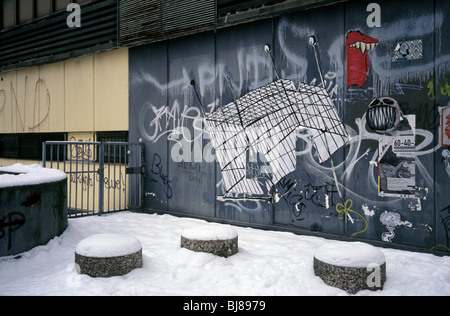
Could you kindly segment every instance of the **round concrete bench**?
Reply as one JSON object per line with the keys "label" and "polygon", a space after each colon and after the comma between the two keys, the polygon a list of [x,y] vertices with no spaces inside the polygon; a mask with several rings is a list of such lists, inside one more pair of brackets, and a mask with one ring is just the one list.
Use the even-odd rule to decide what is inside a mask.
{"label": "round concrete bench", "polygon": [[216,225],[209,225],[183,230],[181,237],[181,247],[197,252],[204,252],[209,253],[226,258],[237,253],[238,251],[238,235],[234,228]]}
{"label": "round concrete bench", "polygon": [[131,236],[127,236],[116,234],[96,234],[84,239],[77,244],[75,251],[75,262],[79,267],[80,274],[86,274],[92,277],[107,277],[124,275],[136,268],[142,268],[142,247],[139,240]]}
{"label": "round concrete bench", "polygon": [[353,294],[363,290],[381,291],[386,280],[386,264],[384,255],[380,250],[370,245],[359,242],[332,242],[319,248],[314,257],[314,271],[316,276],[318,276],[328,285],[339,288]]}

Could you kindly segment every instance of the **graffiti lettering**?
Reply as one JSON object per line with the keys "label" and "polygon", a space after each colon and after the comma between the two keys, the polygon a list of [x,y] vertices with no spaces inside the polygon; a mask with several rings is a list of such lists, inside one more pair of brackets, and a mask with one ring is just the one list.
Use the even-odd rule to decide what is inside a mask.
{"label": "graffiti lettering", "polygon": [[[75,174],[72,173],[70,176],[70,182],[76,184],[82,184],[82,190],[87,191],[89,186],[93,188],[95,180],[98,184],[99,180],[99,175],[96,173],[95,177],[90,175],[77,173]],[[117,190],[125,192],[125,181],[123,173],[120,173],[120,179],[111,179],[106,176],[104,178],[104,183],[105,189],[110,189]]]}
{"label": "graffiti lettering", "polygon": [[314,206],[327,209],[336,206],[335,198],[338,198],[337,189],[334,183],[325,182],[325,184],[317,186],[310,183],[303,186],[304,190],[301,190],[297,180],[283,178],[280,180],[275,189],[277,193],[277,201],[279,201],[282,197],[289,206],[294,216],[302,220],[305,218],[299,218],[303,211],[307,211],[309,202],[310,206]]}
{"label": "graffiti lettering", "polygon": [[[72,159],[83,160],[90,160],[93,156],[93,152],[91,148],[93,146],[88,144],[83,144],[84,140],[79,139],[78,142],[80,142],[80,144],[70,146],[70,156]],[[76,139],[73,135],[70,139],[71,142],[76,142]],[[92,141],[89,138],[88,142]]]}
{"label": "graffiti lettering", "polygon": [[163,171],[162,165],[162,160],[160,155],[156,153],[155,153],[153,157],[150,170],[152,174],[158,176],[158,180],[152,179],[151,178],[151,182],[155,182],[158,183],[162,182],[163,186],[162,186],[165,192],[167,198],[172,198],[173,192],[171,187],[171,183],[172,181],[168,179],[168,175],[165,175]]}
{"label": "graffiti lettering", "polygon": [[450,76],[449,78],[448,76],[443,79],[443,83],[438,80],[434,78],[429,80],[428,85],[427,83],[428,92],[427,94],[429,99],[433,101],[437,100],[439,97],[444,96],[449,96],[450,98]]}
{"label": "graffiti lettering", "polygon": [[[199,109],[195,107],[190,107],[184,106],[182,110],[181,107],[176,99],[172,107],[162,106],[158,108],[149,103],[143,106],[143,112],[141,116],[140,128],[143,135],[146,139],[154,143],[156,143],[163,135],[168,134],[169,136],[180,128],[188,126],[187,121],[190,120],[198,120],[202,121],[202,115]],[[148,122],[144,121],[148,116],[153,118]],[[188,141],[192,141],[191,139],[187,139]]]}
{"label": "graffiti lettering", "polygon": [[11,238],[12,232],[16,231],[17,230],[25,224],[25,215],[19,212],[12,212],[10,213],[6,213],[3,218],[3,220],[0,220],[0,239],[6,236],[5,229],[8,229],[8,250],[12,249]]}
{"label": "graffiti lettering", "polygon": [[203,172],[202,169],[202,165],[199,163],[190,163],[182,161],[177,163],[177,166],[183,170],[183,173],[187,173],[186,178],[191,182],[192,182],[200,184],[204,182],[207,176],[207,173]]}
{"label": "graffiti lettering", "polygon": [[[20,104],[16,90],[12,81],[10,83],[10,92],[11,98],[10,103],[11,125],[15,122],[21,125],[16,127],[12,126],[12,129],[18,129],[25,133],[27,127],[30,132],[40,127],[47,120],[50,113],[51,102],[51,98],[49,90],[46,85],[45,81],[42,79],[38,79],[35,84],[34,93],[33,108],[31,112],[28,105],[29,94],[28,89],[28,84],[29,80],[28,76],[25,76],[24,83],[23,104]],[[6,89],[0,89],[0,114],[6,113],[7,99]],[[44,114],[40,114],[39,108],[42,107],[39,104],[39,99],[42,92],[44,93],[46,102],[46,110]],[[27,119],[26,113],[32,113],[32,119]]]}
{"label": "graffiti lettering", "polygon": [[[347,89],[346,95],[346,101],[349,102],[368,101],[372,100],[381,96],[374,87],[368,87],[366,88],[362,87],[352,86]],[[405,95],[410,91],[419,91],[423,90],[423,87],[419,85],[406,84],[402,83],[395,83],[392,87],[389,94],[390,96]]]}

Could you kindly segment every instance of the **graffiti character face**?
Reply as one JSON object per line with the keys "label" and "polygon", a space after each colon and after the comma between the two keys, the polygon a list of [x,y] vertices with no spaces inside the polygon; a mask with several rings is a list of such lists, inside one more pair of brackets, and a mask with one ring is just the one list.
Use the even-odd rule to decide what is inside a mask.
{"label": "graffiti character face", "polygon": [[369,127],[373,130],[379,133],[388,133],[394,131],[396,127],[399,123],[402,115],[402,112],[398,103],[395,99],[388,97],[381,97],[373,100],[370,104],[366,114],[366,120]]}
{"label": "graffiti character face", "polygon": [[379,40],[370,37],[363,34],[359,31],[349,31],[346,38],[346,46],[347,68],[347,87],[354,85],[362,86],[366,80],[367,74],[369,67],[370,61],[367,52],[375,48],[379,42]]}

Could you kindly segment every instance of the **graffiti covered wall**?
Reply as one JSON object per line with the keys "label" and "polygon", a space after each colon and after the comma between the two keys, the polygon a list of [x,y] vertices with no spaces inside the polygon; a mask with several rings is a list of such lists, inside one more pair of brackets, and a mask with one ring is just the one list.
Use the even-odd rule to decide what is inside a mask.
{"label": "graffiti covered wall", "polygon": [[450,148],[446,146],[450,97],[450,80],[449,1],[438,0],[434,2],[404,1],[353,1],[221,29],[216,31],[129,49],[130,141],[143,141],[146,146],[147,176],[145,186],[145,209],[246,225],[347,239],[359,239],[386,245],[449,252],[450,198],[448,192],[450,181]]}

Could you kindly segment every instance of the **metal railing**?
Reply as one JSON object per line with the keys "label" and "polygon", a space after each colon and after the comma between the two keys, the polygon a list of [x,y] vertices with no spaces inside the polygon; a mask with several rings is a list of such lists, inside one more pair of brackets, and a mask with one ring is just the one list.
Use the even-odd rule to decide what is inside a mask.
{"label": "metal railing", "polygon": [[69,142],[49,141],[43,143],[42,154],[43,167],[59,169],[67,174],[67,200],[69,217],[73,217],[90,215],[141,208],[143,193],[143,179],[145,175],[144,152],[144,146],[139,143],[113,142]]}

